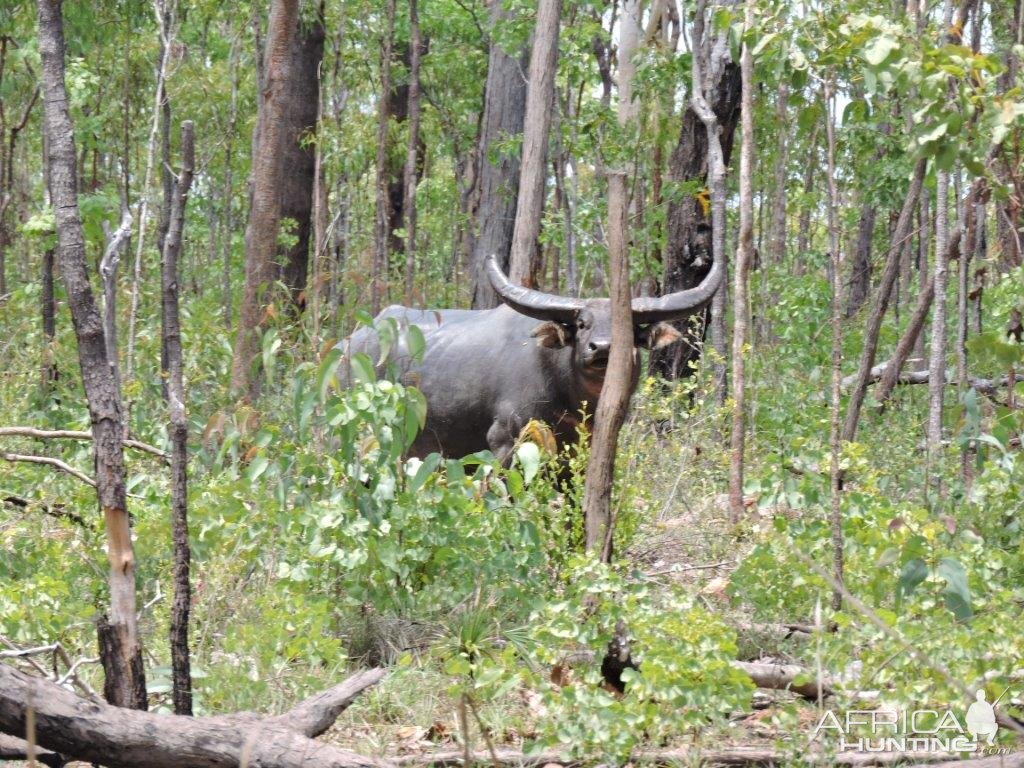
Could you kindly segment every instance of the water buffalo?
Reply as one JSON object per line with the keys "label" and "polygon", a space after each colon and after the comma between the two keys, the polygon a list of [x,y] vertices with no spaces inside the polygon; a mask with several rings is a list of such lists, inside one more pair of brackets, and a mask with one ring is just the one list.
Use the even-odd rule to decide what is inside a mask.
{"label": "water buffalo", "polygon": [[[547,294],[510,283],[493,255],[486,262],[486,274],[503,304],[488,310],[423,310],[391,305],[375,319],[394,318],[400,327],[419,326],[426,342],[421,362],[412,362],[401,342],[393,347],[390,358],[404,370],[403,380],[420,388],[427,402],[426,426],[409,451],[420,458],[434,451],[455,458],[489,448],[502,462],[507,462],[522,428],[532,419],[543,421],[551,428],[559,445],[575,439],[580,412],[592,414],[604,383],[611,339],[610,303],[607,298],[583,299]],[[634,298],[632,304],[637,346],[657,348],[676,340],[680,334],[664,321],[685,318],[707,305],[722,281],[724,269],[717,262],[697,287],[656,298]],[[379,355],[379,339],[373,328],[363,327],[340,344],[348,356],[363,351],[376,362]]]}

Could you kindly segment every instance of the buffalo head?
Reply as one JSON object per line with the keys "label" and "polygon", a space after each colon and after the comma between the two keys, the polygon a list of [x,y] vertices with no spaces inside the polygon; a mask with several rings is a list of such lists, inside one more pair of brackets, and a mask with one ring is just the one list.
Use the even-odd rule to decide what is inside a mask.
{"label": "buffalo head", "polygon": [[[534,329],[533,335],[541,346],[553,348],[574,347],[573,366],[584,376],[602,379],[607,366],[611,341],[611,307],[608,298],[584,299],[549,294],[513,284],[502,271],[494,254],[486,260],[486,271],[491,284],[503,302],[519,313],[544,321]],[[659,297],[640,297],[632,299],[632,308],[636,346],[656,349],[677,340],[681,334],[665,321],[681,319],[693,314],[708,304],[723,279],[724,270],[717,260],[701,283],[693,288]]]}

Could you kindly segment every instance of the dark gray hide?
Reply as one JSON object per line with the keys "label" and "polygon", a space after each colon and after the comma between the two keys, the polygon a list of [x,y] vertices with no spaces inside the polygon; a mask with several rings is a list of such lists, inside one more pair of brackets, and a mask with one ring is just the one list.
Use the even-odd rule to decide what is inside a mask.
{"label": "dark gray hide", "polygon": [[[394,318],[399,323],[401,339],[408,325],[418,325],[426,341],[422,362],[412,363],[402,342],[396,344],[389,358],[400,369],[402,382],[418,387],[427,401],[426,425],[408,453],[421,457],[433,452],[456,458],[489,448],[505,464],[523,427],[533,418],[549,425],[560,445],[575,439],[581,411],[592,416],[603,385],[611,339],[610,304],[608,299],[577,299],[553,296],[511,285],[493,260],[489,278],[506,304],[489,310],[421,310],[391,305],[374,319]],[[665,297],[633,300],[637,345],[657,347],[675,340],[679,334],[662,320],[684,317],[705,306],[723,278],[717,263],[699,287]],[[362,351],[376,363],[380,355],[376,330],[363,327],[339,344],[348,357]],[[344,361],[338,370],[344,384],[349,376]]]}

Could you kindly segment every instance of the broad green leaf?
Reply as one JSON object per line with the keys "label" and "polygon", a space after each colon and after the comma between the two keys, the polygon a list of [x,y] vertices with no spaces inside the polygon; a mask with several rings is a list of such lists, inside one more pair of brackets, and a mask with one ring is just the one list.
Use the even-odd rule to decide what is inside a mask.
{"label": "broad green leaf", "polygon": [[944,557],[940,562],[937,569],[937,575],[946,580],[946,586],[943,591],[946,605],[959,621],[970,618],[973,614],[971,603],[971,595],[967,581],[967,575],[959,561],[949,557]]}

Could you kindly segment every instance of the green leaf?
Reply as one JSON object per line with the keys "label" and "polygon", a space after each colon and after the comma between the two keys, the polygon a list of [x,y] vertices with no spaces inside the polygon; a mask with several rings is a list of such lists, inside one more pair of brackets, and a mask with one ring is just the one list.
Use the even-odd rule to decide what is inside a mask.
{"label": "green leaf", "polygon": [[263,455],[256,455],[250,464],[247,471],[247,478],[249,482],[252,482],[259,478],[265,471],[269,464],[269,460]]}
{"label": "green leaf", "polygon": [[317,376],[317,384],[320,402],[325,400],[329,386],[335,379],[335,374],[337,366],[343,356],[343,352],[341,348],[336,346],[330,350],[321,363],[318,369]]}
{"label": "green leaf", "polygon": [[940,562],[937,569],[937,574],[947,582],[943,592],[946,605],[959,621],[971,618],[973,614],[971,606],[971,595],[967,581],[967,575],[959,561],[949,557],[945,557]]}
{"label": "green leaf", "polygon": [[358,381],[366,383],[371,383],[375,382],[376,378],[373,365],[369,357],[363,353],[358,353],[353,355],[350,361],[351,370],[354,378]]}
{"label": "green leaf", "polygon": [[902,603],[903,599],[912,594],[918,585],[924,581],[928,574],[928,567],[922,558],[914,558],[906,563],[902,569],[897,583],[896,600],[898,611]]}
{"label": "green leaf", "polygon": [[891,37],[884,35],[878,35],[868,46],[864,53],[864,57],[867,62],[873,66],[880,66],[889,56],[889,55],[899,47],[898,41]]}
{"label": "green leaf", "polygon": [[406,337],[406,341],[410,357],[417,361],[421,360],[425,347],[425,339],[422,331],[418,326],[410,325],[407,330]]}
{"label": "green leaf", "polygon": [[408,489],[411,493],[415,493],[421,489],[431,474],[436,470],[440,463],[441,459],[440,454],[435,453],[431,453],[423,460],[409,484]]}

